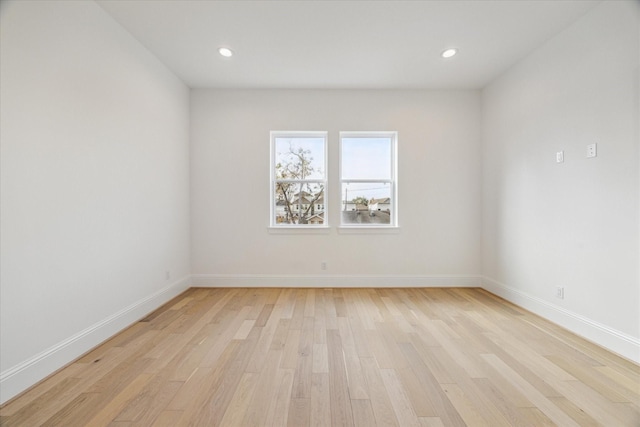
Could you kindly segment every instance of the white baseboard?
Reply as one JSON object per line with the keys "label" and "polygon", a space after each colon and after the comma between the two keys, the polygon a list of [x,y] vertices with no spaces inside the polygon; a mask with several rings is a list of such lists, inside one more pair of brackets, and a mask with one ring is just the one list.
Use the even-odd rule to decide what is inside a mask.
{"label": "white baseboard", "polygon": [[480,275],[454,275],[420,276],[352,275],[231,275],[209,274],[193,274],[191,284],[195,287],[220,287],[285,288],[390,288],[431,287],[479,287],[481,283]]}
{"label": "white baseboard", "polygon": [[482,277],[482,288],[567,329],[574,333],[607,349],[637,363],[640,363],[640,339],[634,337],[556,305],[537,297],[532,296],[487,277]]}
{"label": "white baseboard", "polygon": [[187,276],[138,301],[95,324],[21,363],[0,373],[0,404],[4,403],[71,362],[117,333],[134,323],[190,287],[191,276]]}

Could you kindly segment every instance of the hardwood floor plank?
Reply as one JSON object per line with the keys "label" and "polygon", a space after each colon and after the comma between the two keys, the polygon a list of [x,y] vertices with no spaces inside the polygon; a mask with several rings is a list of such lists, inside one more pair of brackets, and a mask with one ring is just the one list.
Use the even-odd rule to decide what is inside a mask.
{"label": "hardwood floor plank", "polygon": [[273,390],[279,385],[278,378],[278,368],[282,354],[282,349],[269,350],[265,358],[264,368],[259,374],[255,388],[248,410],[243,420],[237,425],[250,426],[257,426],[264,422],[264,416],[268,411],[272,400],[275,395]]}
{"label": "hardwood floor plank", "polygon": [[334,297],[334,293],[332,289],[325,289],[323,303],[324,301],[324,308],[325,330],[334,330],[338,329],[337,322],[337,315]]}
{"label": "hardwood floor plank", "polygon": [[438,383],[443,384],[447,384],[455,382],[448,372],[444,365],[440,362],[434,353],[434,350],[438,350],[444,352],[440,346],[427,346],[425,342],[421,338],[421,336],[417,336],[415,333],[410,336],[412,348],[418,353],[423,364],[428,368],[428,372],[434,376]]}
{"label": "hardwood floor plank", "polygon": [[455,426],[476,425],[553,426],[640,426],[640,367],[484,290],[469,288],[357,289],[191,288],[0,408],[0,426],[185,426],[189,425],[268,426]]}
{"label": "hardwood floor plank", "polygon": [[278,304],[280,304],[282,309],[281,312],[281,318],[286,319],[292,319],[295,307],[296,294],[297,290],[288,288],[290,289],[284,289],[281,294],[282,298],[278,300]]}
{"label": "hardwood floor plank", "polygon": [[38,419],[38,417],[32,418],[28,423],[6,424],[7,426],[12,425],[21,426],[30,425],[45,426],[49,427],[65,425],[72,425],[79,426],[88,425],[89,421],[94,417],[98,408],[102,408],[107,403],[99,393],[82,393],[58,411],[51,417],[43,421]]}
{"label": "hardwood floor plank", "polygon": [[457,334],[446,325],[446,323],[440,320],[424,322],[428,330],[436,339],[444,350],[448,353],[448,357],[452,360],[455,360],[456,365],[462,366],[469,376],[473,378],[481,378],[485,376],[484,372],[480,366],[479,361],[468,354],[464,349],[465,345]]}
{"label": "hardwood floor plank", "polygon": [[204,394],[208,398],[204,405],[191,407],[191,411],[186,411],[197,425],[218,425],[220,422],[239,384],[249,360],[257,342],[258,329],[251,331],[246,340],[233,340],[234,349],[230,352],[229,357],[224,363],[218,365],[209,388]]}
{"label": "hardwood floor plank", "polygon": [[380,297],[382,296],[379,289],[368,289],[368,293],[375,308],[371,315],[377,315],[377,322],[384,322],[386,319],[392,317],[388,309]]}
{"label": "hardwood floor plank", "polygon": [[310,422],[310,414],[311,408],[310,399],[304,399],[292,398],[289,408],[289,414],[287,418],[287,426],[296,427],[304,427],[309,426]]}
{"label": "hardwood floor plank", "polygon": [[298,355],[297,364],[295,372],[292,396],[298,399],[309,399],[311,392],[311,380],[313,364],[313,342],[314,320],[312,317],[305,317],[303,323],[298,349]]}
{"label": "hardwood floor plank", "polygon": [[501,360],[493,354],[483,355],[487,362],[506,378],[537,407],[554,422],[559,425],[566,426],[577,427],[578,425],[574,420],[556,406],[533,386],[527,382]]}
{"label": "hardwood floor plank", "polygon": [[210,352],[212,347],[217,344],[214,338],[216,334],[215,330],[220,325],[208,324],[205,328],[212,336],[204,339],[197,344],[185,346],[180,354],[175,357],[170,368],[172,370],[171,381],[184,382],[201,366],[206,355]]}
{"label": "hardwood floor plank", "polygon": [[362,373],[362,369],[360,363],[360,359],[350,327],[350,320],[347,318],[339,318],[337,322],[341,339],[344,362],[347,374],[347,380],[349,387],[349,395],[351,399],[368,399],[369,397],[367,384]]}
{"label": "hardwood floor plank", "polygon": [[168,404],[166,409],[170,411],[178,411],[182,412],[187,409],[194,396],[198,397],[202,400],[204,400],[204,394],[206,391],[207,385],[212,376],[213,368],[201,368],[196,369],[190,378],[185,381]]}
{"label": "hardwood floor plank", "polygon": [[441,419],[442,418],[436,417],[419,417],[418,419],[421,427],[445,427],[445,425]]}
{"label": "hardwood floor plank", "polygon": [[173,398],[183,383],[175,381],[165,381],[165,378],[156,376],[149,383],[140,393],[136,398],[132,399],[114,420],[119,421],[130,421],[135,425],[151,425],[153,422]]}
{"label": "hardwood floor plank", "polygon": [[389,368],[400,369],[406,367],[407,363],[401,350],[400,351],[399,343],[410,342],[408,335],[401,331],[397,327],[394,322],[389,323],[385,322],[377,324],[377,328],[382,342],[381,345],[389,359]]}
{"label": "hardwood floor plank", "polygon": [[[284,348],[284,338],[287,332],[289,320],[285,320],[281,319],[282,305],[282,300],[287,296],[279,291],[278,296],[270,315],[260,333],[256,349],[247,366],[247,372],[254,372],[259,373],[263,368],[264,360],[264,356],[270,349],[274,349],[280,345],[279,349]],[[281,336],[281,341],[277,341],[277,337],[279,340]]]}
{"label": "hardwood floor plank", "polygon": [[262,309],[260,313],[255,321],[254,326],[259,327],[263,327],[265,326],[267,321],[270,317],[274,307],[274,304],[265,304]]}
{"label": "hardwood floor plank", "polygon": [[133,400],[140,392],[149,381],[153,378],[153,374],[143,373],[136,377],[128,386],[109,401],[107,405],[98,412],[94,417],[90,419],[87,425],[98,426],[108,425],[125,407],[128,401]]}
{"label": "hardwood floor plank", "polygon": [[300,339],[301,333],[300,329],[289,329],[286,337],[284,346],[283,351],[280,368],[285,369],[295,369],[297,365],[297,361],[299,356],[298,350],[300,343]]}
{"label": "hardwood floor plank", "polygon": [[581,366],[579,361],[571,360],[571,361],[561,356],[551,355],[545,357],[565,371],[591,388],[595,390],[601,395],[605,397],[612,402],[618,402],[622,403],[631,401],[625,396],[614,388],[608,385],[604,377],[600,378],[598,371],[596,371],[591,367],[585,367]]}
{"label": "hardwood floor plank", "polygon": [[[522,407],[513,404],[508,394],[512,390],[508,389],[506,393],[500,388],[495,386],[489,379],[483,378],[477,378],[472,380],[481,392],[485,395],[500,412],[504,417],[508,421],[509,425],[520,426],[525,426],[536,427],[541,424],[539,419],[531,420],[521,411]],[[553,423],[546,417],[546,424]],[[526,406],[527,410],[534,405]]]}
{"label": "hardwood floor plank", "polygon": [[392,357],[389,353],[389,349],[386,344],[384,338],[380,332],[376,328],[376,330],[366,330],[367,339],[370,349],[378,364],[381,369],[392,369],[394,365]]}
{"label": "hardwood floor plank", "polygon": [[375,330],[375,321],[381,321],[382,319],[377,311],[373,302],[370,298],[366,289],[356,289],[354,298],[355,310],[357,311],[359,318],[362,323],[362,327],[366,330]]}
{"label": "hardwood floor plank", "polygon": [[526,344],[514,345],[510,345],[506,342],[511,339],[504,340],[504,334],[498,338],[491,333],[484,334],[493,342],[495,346],[491,354],[494,354],[515,371],[529,384],[546,397],[562,397],[562,394],[557,390],[553,386],[557,378],[553,372],[557,373],[564,378],[571,378],[568,373],[562,371],[556,366],[540,356],[536,357],[537,363],[528,364],[530,357]]}
{"label": "hardwood floor plank", "polygon": [[611,379],[618,389],[622,388],[626,390],[625,395],[629,396],[630,401],[635,401],[639,405],[640,391],[640,377],[636,375],[632,376],[627,373],[622,373],[609,366],[596,366],[594,369]]}
{"label": "hardwood floor plank", "polygon": [[[74,398],[66,399],[60,399],[58,398],[70,388],[74,388],[82,381],[78,378],[64,378],[43,393],[34,392],[34,388],[17,400],[4,407],[2,411],[1,426],[37,425],[42,423],[52,416],[71,402]],[[17,410],[13,410],[12,405],[16,403]],[[28,398],[34,399],[29,402]]]}
{"label": "hardwood floor plank", "polygon": [[[272,398],[270,402],[265,425],[270,426],[283,426],[287,425],[287,420],[289,411],[291,391],[293,383],[294,371],[290,370],[279,369],[276,379],[276,384],[277,392],[273,394]],[[262,425],[262,421],[260,421],[258,425]]]}
{"label": "hardwood floor plank", "polygon": [[181,419],[183,415],[182,411],[171,411],[165,410],[160,413],[153,423],[152,427],[174,427],[179,425],[178,423],[180,419]]}
{"label": "hardwood floor plank", "polygon": [[249,334],[255,323],[255,320],[248,319],[243,321],[233,338],[233,339],[242,340],[246,339]]}
{"label": "hardwood floor plank", "polygon": [[294,309],[291,320],[290,329],[301,329],[303,325],[306,301],[305,290],[297,290],[296,292]]}
{"label": "hardwood floor plank", "polygon": [[363,358],[361,361],[365,378],[369,387],[371,405],[378,426],[399,426],[397,418],[382,377],[377,363],[374,358]]}
{"label": "hardwood floor plank", "polygon": [[[58,371],[51,376],[40,382],[38,386],[30,389],[10,401],[10,405],[6,405],[0,408],[0,416],[5,417],[11,416],[28,405],[38,402],[46,402],[48,399],[42,396],[58,386],[58,390],[67,388],[60,384],[64,381],[69,381],[70,378],[74,378],[77,373],[84,367],[84,363],[80,363],[76,362]],[[50,394],[57,395],[58,391],[54,391]],[[27,412],[34,412],[32,410]]]}
{"label": "hardwood floor plank", "polygon": [[90,351],[76,361],[76,363],[90,363],[97,359],[100,359],[109,348],[114,347],[123,347],[133,340],[138,338],[143,334],[148,331],[148,325],[144,322],[137,322],[130,326],[126,329]]}
{"label": "hardwood floor plank", "polygon": [[[573,419],[581,426],[596,426],[601,425],[582,409],[575,404],[570,400],[564,397],[552,397],[548,399]],[[530,409],[534,409],[540,411],[536,408],[527,408]],[[555,425],[549,421],[550,425]]]}
{"label": "hardwood floor plank", "polygon": [[328,361],[327,344],[313,344],[312,351],[313,352],[312,359],[312,373],[329,373]]}
{"label": "hardwood floor plank", "polygon": [[315,303],[314,312],[314,331],[313,340],[314,344],[326,344],[326,322],[324,294],[324,290],[317,290],[314,303]]}
{"label": "hardwood floor plank", "polygon": [[461,376],[456,378],[457,384],[446,384],[441,386],[460,414],[464,418],[461,411],[461,407],[456,406],[452,397],[457,398],[456,402],[462,404],[464,408],[477,414],[490,425],[495,426],[509,426],[510,422],[508,418],[509,414],[502,412],[496,404],[491,398],[491,395],[486,395],[478,385],[478,380],[482,380],[485,378],[468,378]]}
{"label": "hardwood floor plank", "polygon": [[[527,420],[527,425],[531,425],[535,427],[557,427],[557,424],[551,420],[539,409],[535,407],[531,407],[527,408],[518,408],[518,412],[522,414],[523,418]],[[581,424],[579,424],[583,427],[594,426],[598,424]],[[550,398],[550,400],[554,400],[558,398]]]}
{"label": "hardwood floor plank", "polygon": [[[467,425],[482,427],[493,427],[494,425],[491,420],[484,418],[481,412],[481,408],[468,396],[467,396],[462,388],[456,384],[442,384],[441,386],[447,396]],[[499,425],[509,425],[504,422]]]}
{"label": "hardwood floor plank", "polygon": [[611,402],[604,396],[581,381],[563,381],[560,391],[571,401],[599,423],[606,426],[629,426],[640,425],[640,414],[631,404]]}
{"label": "hardwood floor plank", "polygon": [[329,383],[331,402],[331,406],[332,424],[336,425],[353,426],[353,419],[349,395],[348,383],[341,340],[338,330],[327,330],[327,339],[329,370]]}
{"label": "hardwood floor plank", "polygon": [[241,425],[246,412],[249,410],[249,406],[260,374],[252,373],[244,373],[242,376],[240,381],[231,400],[225,410],[224,415],[219,425],[232,427]]}
{"label": "hardwood floor plank", "polygon": [[404,390],[393,369],[382,369],[379,371],[394,410],[395,415],[401,426],[419,426],[418,418]]}
{"label": "hardwood floor plank", "polygon": [[[111,347],[99,358],[90,363],[81,363],[81,369],[74,373],[74,378],[81,381],[66,381],[63,387],[57,387],[56,393],[47,393],[51,398],[40,397],[19,412],[16,417],[23,419],[24,425],[38,425],[51,417],[62,408],[74,400],[81,394],[87,392],[89,388],[106,376],[112,377],[122,362],[127,366],[129,360],[135,360],[135,355],[144,353],[150,344],[158,335],[158,331],[150,330],[141,336],[139,340],[140,349],[136,346],[122,347]],[[116,378],[112,379],[121,385],[123,381]],[[37,411],[33,410],[32,404],[39,407]],[[100,409],[97,406],[94,410]]]}
{"label": "hardwood floor plank", "polygon": [[366,330],[358,314],[357,314],[350,318],[348,324],[351,330],[351,335],[352,335],[356,353],[358,357],[373,357],[367,339]]}
{"label": "hardwood floor plank", "polygon": [[334,303],[337,317],[347,317],[348,313],[344,299],[342,296],[334,296]]}
{"label": "hardwood floor plank", "polygon": [[242,323],[246,320],[246,316],[250,310],[250,307],[245,307],[239,312],[231,312],[235,314],[229,321],[224,323],[224,327],[219,329],[215,341],[215,345],[212,346],[210,351],[205,355],[201,362],[201,366],[206,367],[215,366],[222,353],[226,347],[232,340]]}
{"label": "hardwood floor plank", "polygon": [[322,427],[331,425],[331,413],[330,398],[329,379],[328,370],[327,372],[317,373],[312,373],[311,396],[310,425],[314,427]]}
{"label": "hardwood floor plank", "polygon": [[309,289],[306,293],[306,299],[304,309],[304,317],[314,317],[315,315],[315,296],[316,292],[315,289]]}
{"label": "hardwood floor plank", "polygon": [[[436,410],[429,397],[428,392],[428,388],[424,387],[414,373],[413,369],[409,366],[404,368],[395,370],[397,376],[401,383],[403,388],[406,392],[409,400],[414,411],[418,417],[430,417],[436,415]],[[432,383],[429,387],[437,387],[437,383]]]}
{"label": "hardwood floor plank", "polygon": [[432,370],[424,363],[414,345],[407,343],[401,345],[406,358],[411,368],[411,372],[418,382],[424,393],[422,398],[425,406],[427,409],[423,412],[427,412],[431,415],[420,416],[420,412],[416,411],[420,418],[430,418],[437,415],[443,422],[450,426],[464,426],[464,422],[442,389]]}
{"label": "hardwood floor plank", "polygon": [[354,419],[354,425],[357,426],[367,427],[370,426],[376,426],[376,421],[373,412],[370,400],[366,399],[356,399],[351,401],[352,410]]}

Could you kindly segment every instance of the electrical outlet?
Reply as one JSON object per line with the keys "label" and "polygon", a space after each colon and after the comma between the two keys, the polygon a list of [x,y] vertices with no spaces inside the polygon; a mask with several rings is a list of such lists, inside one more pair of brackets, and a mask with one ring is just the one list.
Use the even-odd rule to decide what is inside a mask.
{"label": "electrical outlet", "polygon": [[557,287],[556,288],[556,297],[560,299],[564,299],[564,287],[559,286]]}
{"label": "electrical outlet", "polygon": [[558,151],[556,154],[556,162],[559,163],[563,163],[564,161],[564,152],[562,151]]}
{"label": "electrical outlet", "polygon": [[587,153],[586,157],[588,158],[592,158],[597,156],[597,144],[593,143],[595,144],[591,144],[587,145]]}
{"label": "electrical outlet", "polygon": [[322,261],[320,266],[321,270],[327,270],[327,263],[326,261]]}

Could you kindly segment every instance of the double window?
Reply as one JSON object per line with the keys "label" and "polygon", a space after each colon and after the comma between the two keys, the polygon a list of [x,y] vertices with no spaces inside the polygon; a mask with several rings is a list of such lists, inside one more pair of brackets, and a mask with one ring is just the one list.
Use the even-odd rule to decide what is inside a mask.
{"label": "double window", "polygon": [[[397,169],[396,164],[397,132],[340,132],[340,201],[339,211],[341,227],[358,228],[383,227],[397,227]],[[327,132],[271,132],[271,196],[270,223],[271,227],[297,228],[327,226],[329,210],[327,168]]]}

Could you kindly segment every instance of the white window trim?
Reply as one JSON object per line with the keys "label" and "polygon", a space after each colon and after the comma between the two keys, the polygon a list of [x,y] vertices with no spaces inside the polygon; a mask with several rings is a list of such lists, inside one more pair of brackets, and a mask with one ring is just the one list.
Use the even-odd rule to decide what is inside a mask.
{"label": "white window trim", "polygon": [[[399,229],[398,218],[398,204],[397,153],[398,131],[341,131],[339,134],[339,186],[342,188],[343,183],[373,182],[390,183],[391,213],[391,224],[369,224],[365,225],[349,224],[342,223],[342,214],[340,217],[339,231],[346,233],[353,231],[360,230],[367,232],[373,230],[395,230]],[[342,168],[342,144],[343,138],[357,138],[360,137],[389,137],[391,140],[391,180],[371,179],[343,179]],[[342,200],[340,207],[342,209]]]}
{"label": "white window trim", "polygon": [[[270,189],[269,193],[270,197],[269,203],[270,209],[269,229],[272,231],[281,230],[286,233],[298,230],[304,230],[308,232],[312,230],[320,230],[329,228],[329,210],[326,208],[329,206],[328,171],[328,131],[270,131]],[[276,182],[275,173],[276,156],[275,149],[275,139],[280,137],[296,138],[306,138],[319,137],[324,139],[324,162],[323,166],[324,174],[324,179],[286,180],[279,180],[279,182],[284,182],[288,181],[295,182],[312,182],[324,184],[324,225],[302,224],[277,224],[275,220],[275,186]]]}

